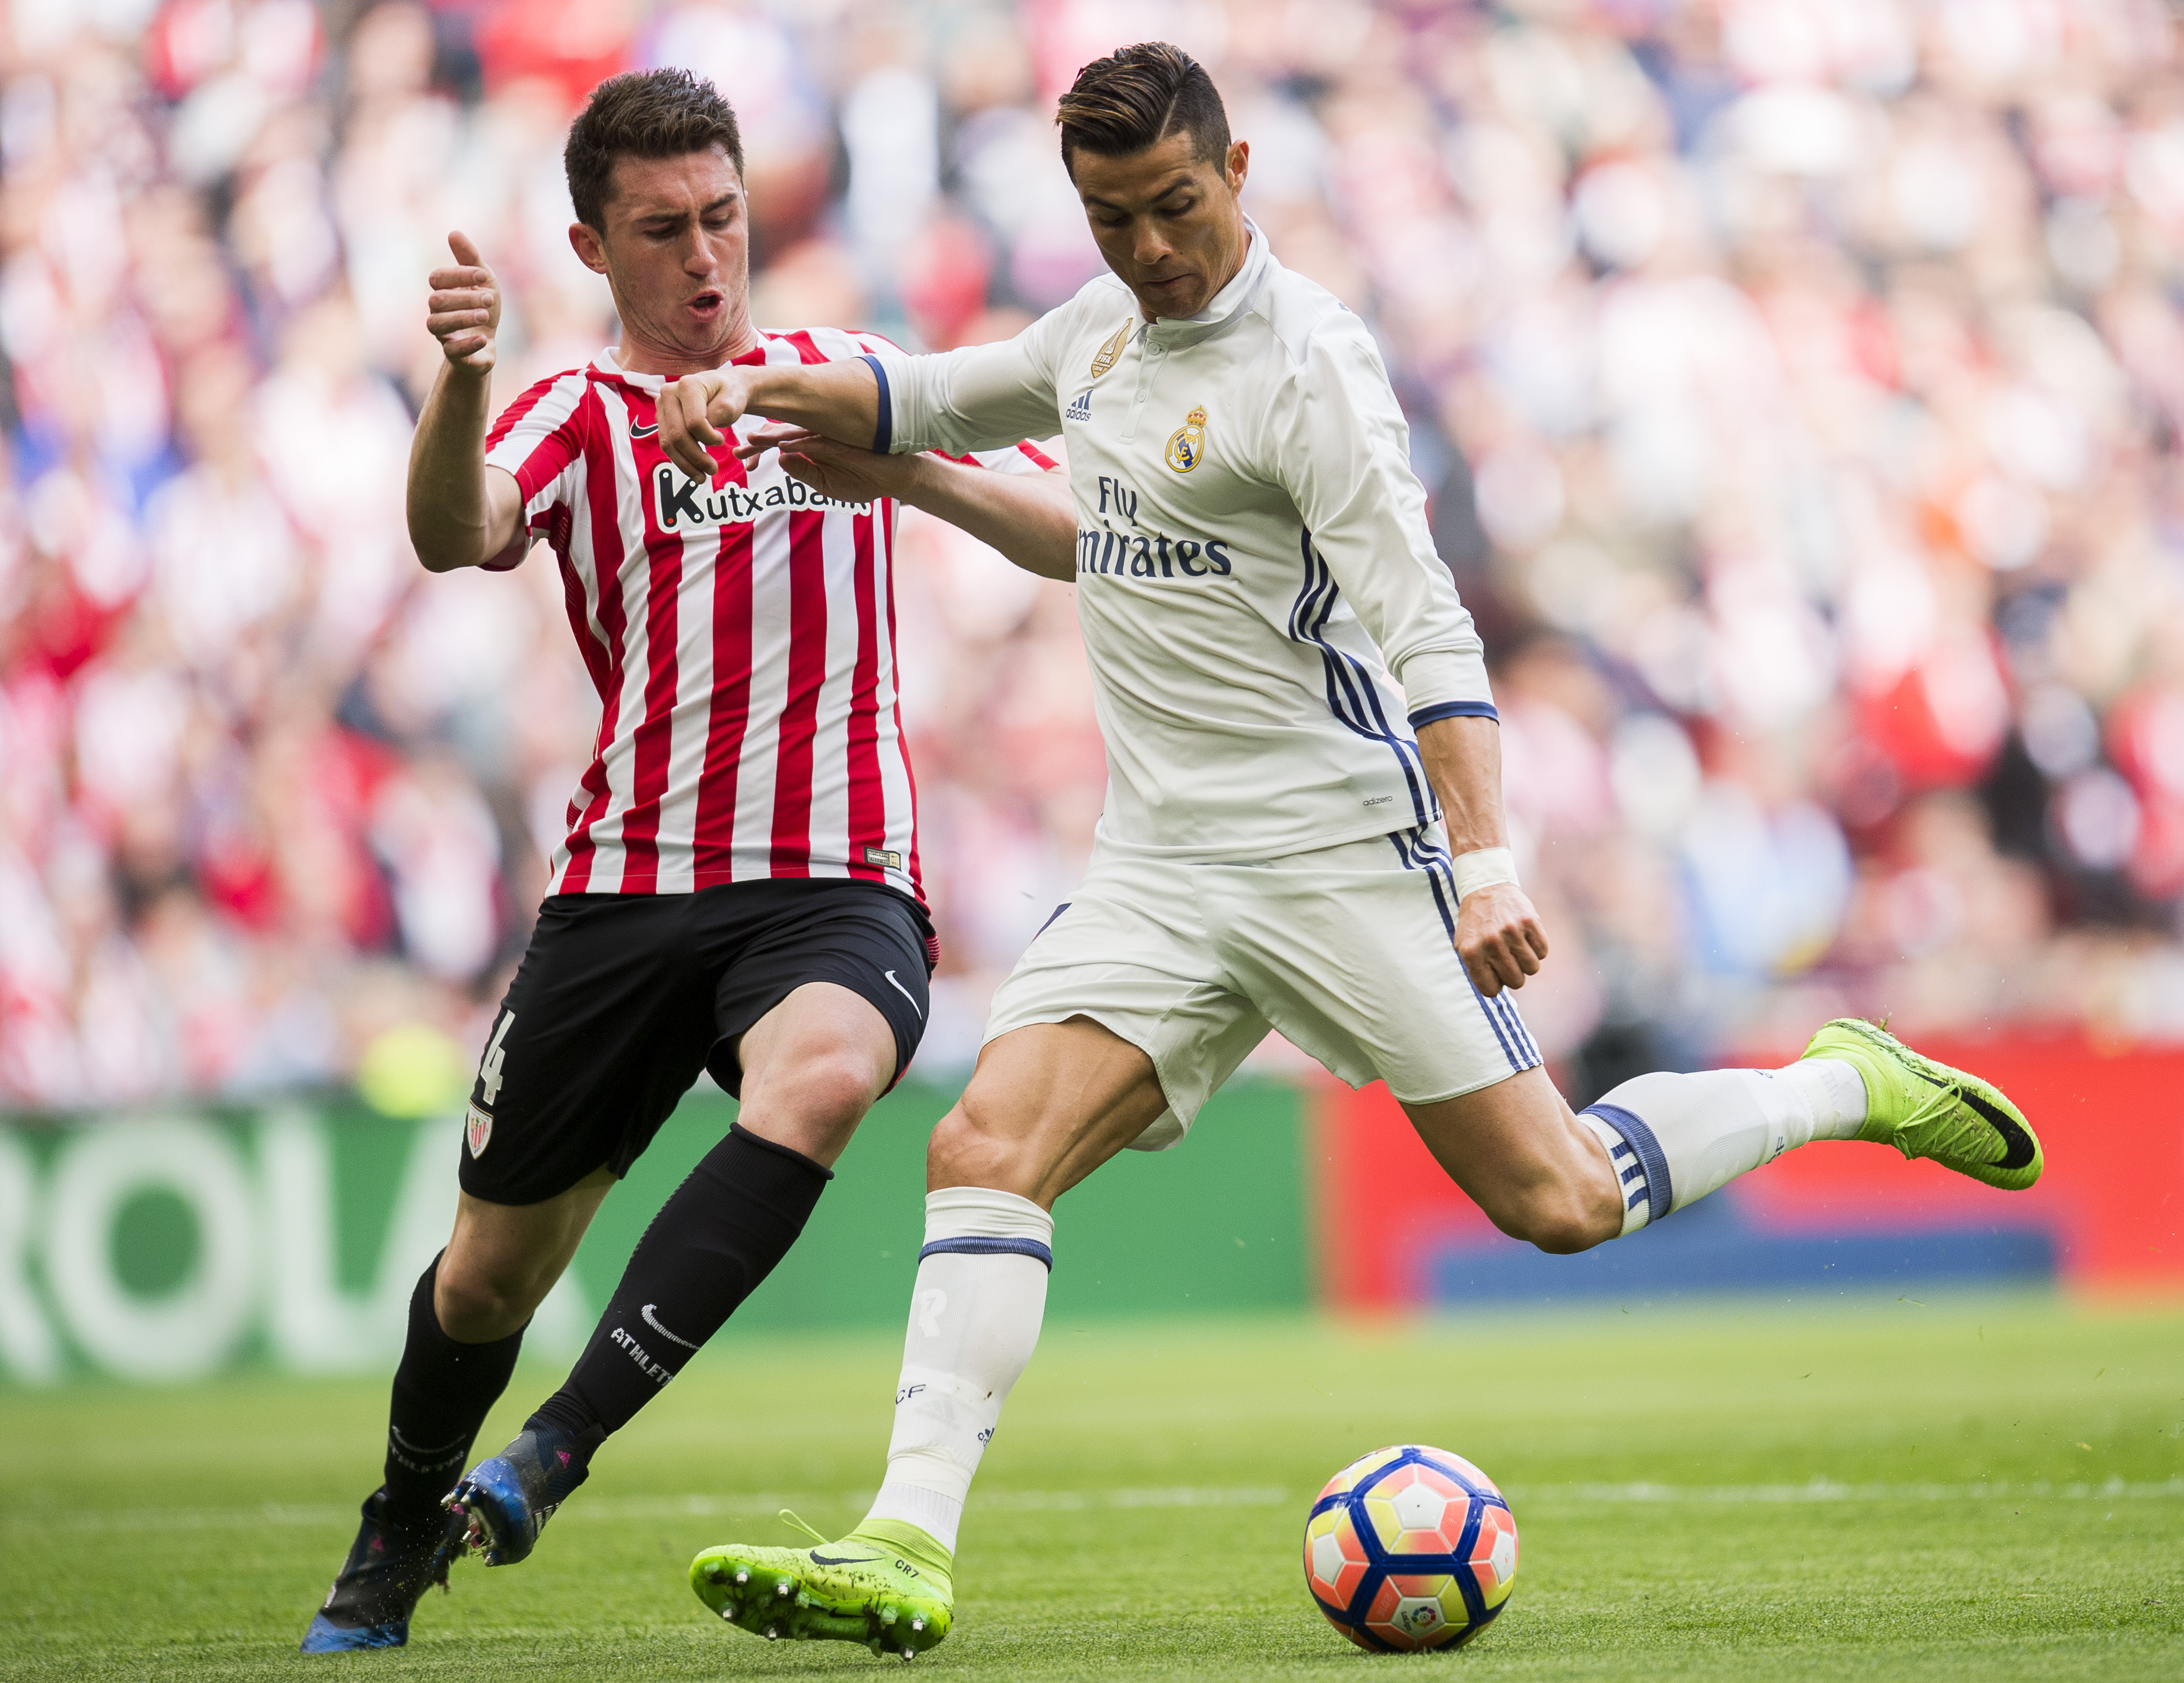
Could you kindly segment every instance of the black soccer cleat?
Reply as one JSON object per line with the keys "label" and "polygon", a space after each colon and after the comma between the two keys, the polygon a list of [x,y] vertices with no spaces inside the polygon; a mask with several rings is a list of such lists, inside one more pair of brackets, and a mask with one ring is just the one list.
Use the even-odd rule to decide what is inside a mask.
{"label": "black soccer cleat", "polygon": [[410,1618],[420,1598],[432,1584],[447,1585],[449,1563],[460,1548],[464,1529],[456,1516],[434,1509],[404,1523],[388,1516],[387,1491],[383,1487],[364,1502],[359,1533],[328,1595],[302,1640],[300,1652],[318,1653],[405,1646]]}
{"label": "black soccer cleat", "polygon": [[528,1557],[550,1514],[588,1477],[588,1458],[571,1438],[550,1426],[527,1426],[501,1453],[482,1463],[464,1476],[442,1503],[463,1527],[463,1541],[490,1567],[514,1564]]}

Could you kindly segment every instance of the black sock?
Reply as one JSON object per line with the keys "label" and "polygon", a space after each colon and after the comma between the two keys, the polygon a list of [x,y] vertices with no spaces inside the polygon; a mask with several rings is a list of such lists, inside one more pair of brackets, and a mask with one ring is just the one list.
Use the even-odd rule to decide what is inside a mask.
{"label": "black sock", "polygon": [[419,1280],[411,1300],[405,1347],[393,1381],[385,1471],[388,1504],[396,1514],[414,1517],[429,1512],[458,1480],[482,1420],[509,1383],[521,1342],[522,1330],[488,1344],[465,1344],[449,1338],[439,1324],[432,1301],[440,1259],[437,1256]]}
{"label": "black sock", "polygon": [[627,1424],[767,1276],[799,1236],[832,1172],[791,1149],[766,1141],[736,1125],[667,1200],[639,1242],[593,1336],[561,1390],[543,1404],[527,1424],[550,1426],[571,1440],[584,1460],[604,1436]]}

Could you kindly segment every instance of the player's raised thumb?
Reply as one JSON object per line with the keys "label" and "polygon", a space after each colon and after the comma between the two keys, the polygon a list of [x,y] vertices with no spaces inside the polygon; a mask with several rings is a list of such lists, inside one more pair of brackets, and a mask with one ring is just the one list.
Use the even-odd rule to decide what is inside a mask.
{"label": "player's raised thumb", "polygon": [[466,235],[459,231],[450,231],[448,237],[449,247],[457,262],[466,266],[484,267],[483,260],[476,246]]}

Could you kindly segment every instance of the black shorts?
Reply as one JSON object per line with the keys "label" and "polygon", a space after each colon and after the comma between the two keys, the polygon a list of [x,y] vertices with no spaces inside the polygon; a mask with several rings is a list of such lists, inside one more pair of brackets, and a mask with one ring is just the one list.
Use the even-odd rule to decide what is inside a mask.
{"label": "black shorts", "polygon": [[721,885],[684,894],[560,894],[545,900],[526,953],[497,1014],[471,1096],[459,1180],[464,1191],[488,1202],[522,1206],[554,1197],[603,1165],[623,1176],[704,1068],[731,1094],[739,1091],[741,1071],[732,1053],[735,1041],[797,986],[816,980],[839,984],[864,997],[885,1017],[895,1034],[897,1079],[913,1055],[924,1026],[935,945],[927,915],[909,897],[880,884],[840,880],[768,880]]}

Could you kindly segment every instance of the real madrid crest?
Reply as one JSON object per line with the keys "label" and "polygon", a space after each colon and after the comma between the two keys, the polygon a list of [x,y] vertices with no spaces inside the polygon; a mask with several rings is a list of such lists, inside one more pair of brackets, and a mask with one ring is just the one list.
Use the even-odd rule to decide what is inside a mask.
{"label": "real madrid crest", "polygon": [[1133,323],[1127,319],[1098,349],[1090,364],[1090,378],[1096,380],[1110,369],[1121,353],[1128,341]]}
{"label": "real madrid crest", "polygon": [[1167,442],[1165,454],[1167,465],[1177,473],[1188,474],[1198,465],[1205,449],[1207,418],[1206,410],[1200,405],[1190,411],[1184,425],[1174,432]]}

